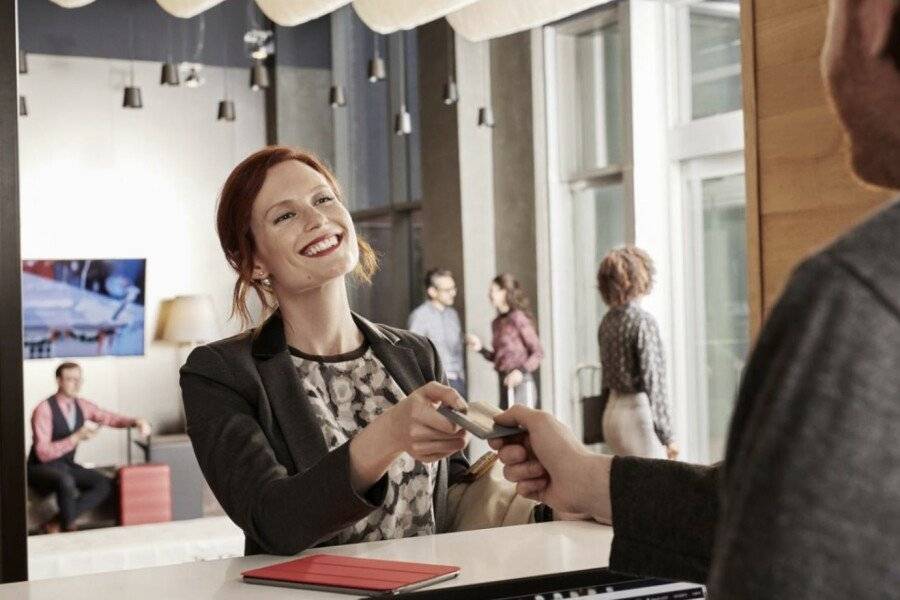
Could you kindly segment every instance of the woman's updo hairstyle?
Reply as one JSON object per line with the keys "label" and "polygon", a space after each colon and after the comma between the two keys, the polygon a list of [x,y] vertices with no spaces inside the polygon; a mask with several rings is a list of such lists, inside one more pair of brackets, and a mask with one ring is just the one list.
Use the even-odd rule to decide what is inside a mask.
{"label": "woman's updo hairstyle", "polygon": [[[251,229],[252,206],[262,187],[269,169],[281,163],[291,160],[299,161],[321,174],[333,190],[339,200],[343,201],[341,190],[333,173],[314,154],[294,148],[283,146],[268,146],[252,154],[235,167],[226,180],[220,195],[217,211],[217,232],[225,257],[238,276],[233,292],[231,317],[238,315],[245,326],[252,321],[247,305],[247,295],[251,290],[256,293],[266,314],[277,309],[277,302],[271,289],[262,282],[253,279],[254,256],[256,248]],[[379,266],[376,253],[366,241],[358,236],[359,262],[353,273],[354,278],[368,284]]]}
{"label": "woman's updo hairstyle", "polygon": [[655,270],[652,259],[645,251],[634,246],[626,246],[610,251],[601,262],[597,275],[598,288],[604,302],[612,308],[624,305],[649,293],[652,289],[654,280]]}

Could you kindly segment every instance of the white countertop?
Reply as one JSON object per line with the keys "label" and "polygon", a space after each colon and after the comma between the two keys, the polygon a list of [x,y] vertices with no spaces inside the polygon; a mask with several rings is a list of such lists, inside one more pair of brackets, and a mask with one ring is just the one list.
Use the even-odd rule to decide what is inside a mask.
{"label": "white countertop", "polygon": [[[303,554],[327,553],[354,556],[456,565],[461,567],[460,576],[429,589],[607,566],[612,534],[612,528],[588,522],[554,522],[314,549]],[[198,562],[169,566],[0,585],[0,598],[7,600],[102,600],[109,598],[124,598],[128,600],[263,599],[349,599],[348,595],[246,584],[241,581],[241,571],[284,561],[288,558],[268,555]]]}

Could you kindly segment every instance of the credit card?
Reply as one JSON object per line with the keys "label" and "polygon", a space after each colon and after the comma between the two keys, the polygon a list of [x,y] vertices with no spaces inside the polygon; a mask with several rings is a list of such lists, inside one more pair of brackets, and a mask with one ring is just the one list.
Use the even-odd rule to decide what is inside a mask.
{"label": "credit card", "polygon": [[503,411],[492,405],[480,402],[470,402],[466,412],[462,412],[442,404],[437,410],[454,423],[482,439],[490,439],[515,435],[526,431],[517,427],[508,427],[496,424],[493,417]]}

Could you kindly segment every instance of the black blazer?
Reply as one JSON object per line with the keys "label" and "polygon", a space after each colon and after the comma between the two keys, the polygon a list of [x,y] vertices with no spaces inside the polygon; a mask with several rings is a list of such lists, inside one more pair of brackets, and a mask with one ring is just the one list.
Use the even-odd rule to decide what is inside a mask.
{"label": "black blazer", "polygon": [[[350,483],[349,442],[329,452],[297,376],[287,347],[281,315],[276,312],[261,327],[194,349],[180,373],[188,433],[205,478],[227,514],[246,534],[246,553],[294,554],[328,539],[341,530],[367,516],[383,502],[387,488],[386,475],[363,496],[356,493]],[[352,316],[375,354],[406,395],[429,381],[446,381],[438,356],[430,340],[406,331],[372,323],[356,314]],[[469,465],[460,452],[440,462],[433,498],[437,532],[445,532],[449,522],[446,509],[448,484],[457,482]]]}

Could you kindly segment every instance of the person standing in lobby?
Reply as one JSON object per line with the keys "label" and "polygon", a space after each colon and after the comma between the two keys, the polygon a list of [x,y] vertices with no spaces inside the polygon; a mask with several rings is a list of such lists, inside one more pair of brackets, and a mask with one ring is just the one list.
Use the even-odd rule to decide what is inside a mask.
{"label": "person standing in lobby", "polygon": [[653,261],[646,252],[632,245],[610,251],[602,261],[597,274],[598,289],[604,302],[609,308],[599,325],[598,338],[602,371],[602,396],[606,399],[602,425],[604,441],[615,455],[676,459],[678,454],[671,427],[670,405],[666,391],[665,359],[657,323],[653,316],[640,306],[640,299],[652,291],[654,271]]}
{"label": "person standing in lobby", "polygon": [[511,273],[503,273],[494,278],[489,289],[489,299],[498,316],[492,322],[492,349],[484,347],[479,337],[473,334],[466,334],[466,345],[493,363],[499,378],[500,399],[499,406],[504,409],[515,404],[533,408],[537,406],[537,390],[532,373],[537,370],[543,357],[543,349],[534,324],[534,318],[529,309],[528,300],[517,279]]}
{"label": "person standing in lobby", "polygon": [[41,527],[46,533],[76,530],[75,521],[80,514],[99,505],[108,497],[112,488],[109,479],[100,473],[77,464],[74,459],[78,444],[92,438],[96,433],[99,425],[121,428],[136,427],[145,438],[152,431],[147,419],[123,416],[105,410],[78,396],[82,382],[82,368],[75,362],[64,362],[56,369],[57,393],[37,405],[32,414],[33,443],[28,457],[27,476],[29,485],[42,494],[56,493],[60,513]]}
{"label": "person standing in lobby", "polygon": [[425,277],[425,289],[428,299],[410,313],[408,325],[409,331],[429,338],[435,346],[444,368],[448,384],[459,393],[461,397],[467,398],[463,349],[463,336],[459,316],[453,306],[457,293],[457,288],[451,270],[436,268],[428,271]]}

